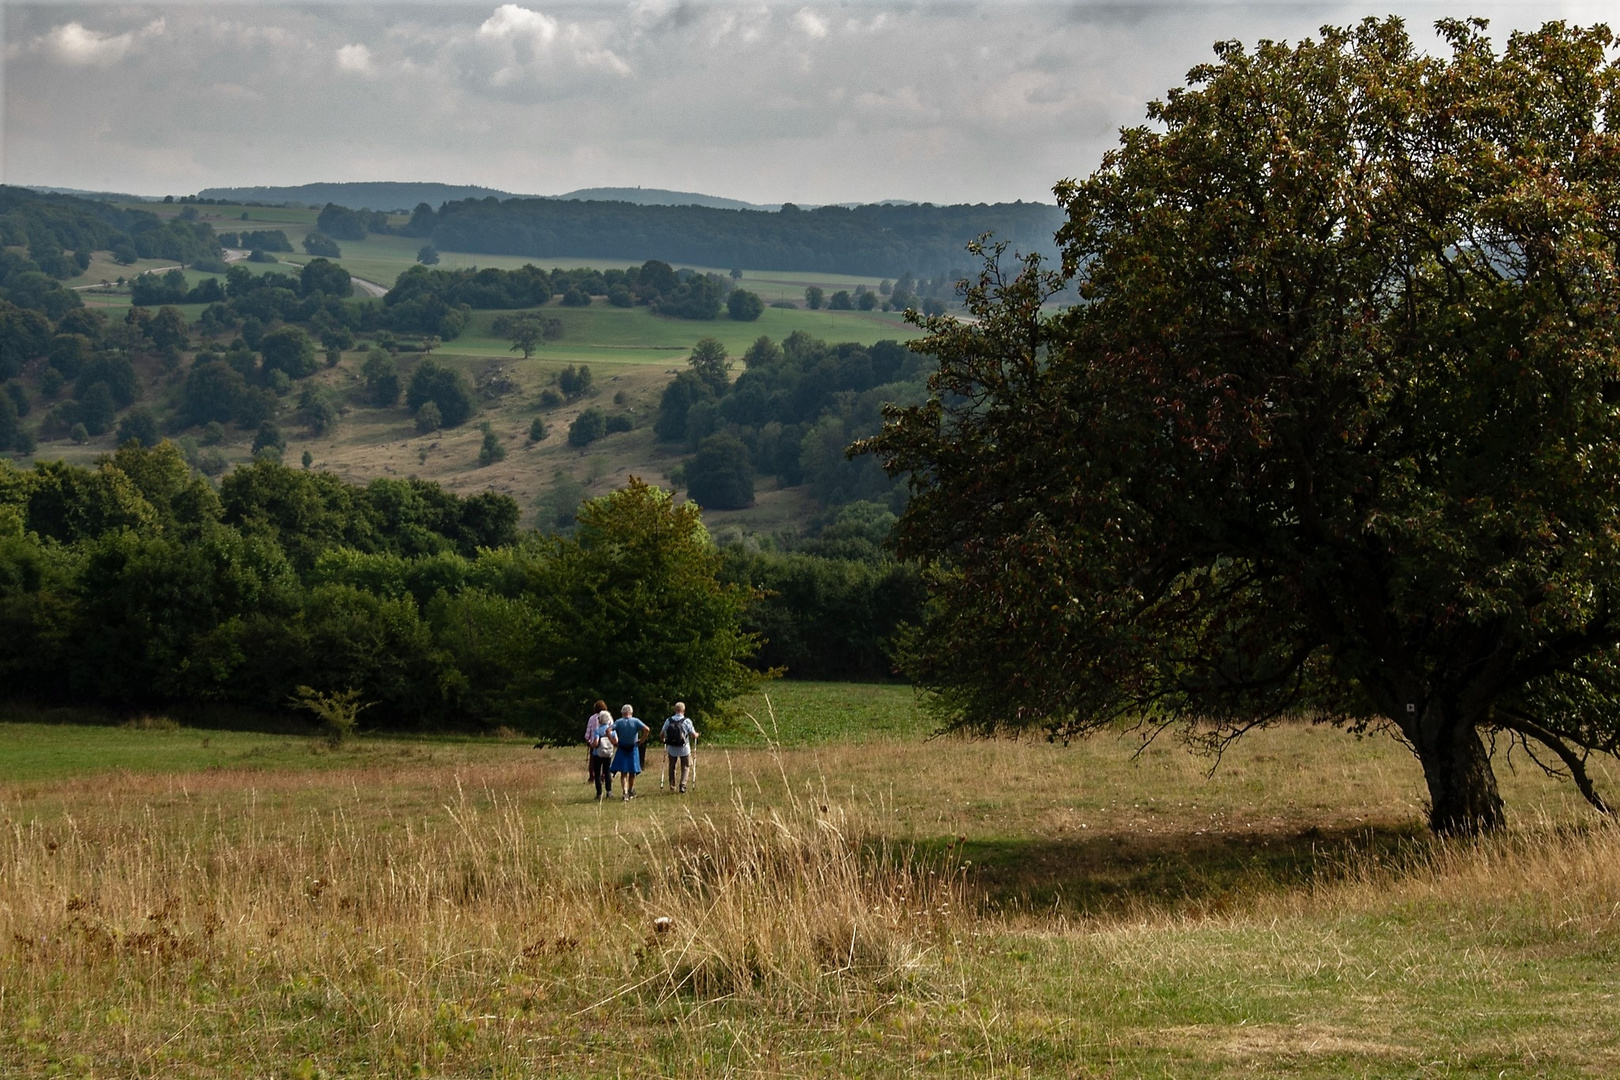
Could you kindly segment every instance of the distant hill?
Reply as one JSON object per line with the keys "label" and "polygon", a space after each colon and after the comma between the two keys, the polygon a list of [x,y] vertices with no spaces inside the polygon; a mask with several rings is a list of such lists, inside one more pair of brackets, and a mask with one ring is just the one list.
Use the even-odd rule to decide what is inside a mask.
{"label": "distant hill", "polygon": [[654,188],[630,187],[591,187],[568,192],[554,197],[561,200],[625,202],[640,205],[675,206],[699,206],[718,209],[777,211],[782,204],[754,204],[739,200],[696,193]]}
{"label": "distant hill", "polygon": [[125,193],[97,191],[73,188],[38,185],[20,185],[30,190],[44,194],[67,195],[102,202],[160,202],[160,197],[136,195]]}
{"label": "distant hill", "polygon": [[331,203],[351,209],[380,211],[411,210],[424,202],[436,208],[444,202],[493,197],[505,199],[515,197],[511,193],[479,186],[400,182],[354,182],[350,183],[314,183],[285,187],[240,187],[204,189],[197,194],[203,198],[275,204],[286,203],[321,206]]}

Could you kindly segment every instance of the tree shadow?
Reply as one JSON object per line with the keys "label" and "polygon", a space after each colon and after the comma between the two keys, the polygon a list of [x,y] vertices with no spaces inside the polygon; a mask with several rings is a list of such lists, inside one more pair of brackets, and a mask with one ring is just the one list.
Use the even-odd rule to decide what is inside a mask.
{"label": "tree shadow", "polygon": [[1420,822],[1323,828],[1155,833],[1151,835],[1109,830],[1082,837],[958,841],[940,845],[939,854],[966,863],[970,882],[993,908],[1008,911],[1037,911],[1086,917],[1163,914],[1214,915],[1257,897],[1346,880],[1373,867],[1403,865],[1427,848],[1428,834]]}

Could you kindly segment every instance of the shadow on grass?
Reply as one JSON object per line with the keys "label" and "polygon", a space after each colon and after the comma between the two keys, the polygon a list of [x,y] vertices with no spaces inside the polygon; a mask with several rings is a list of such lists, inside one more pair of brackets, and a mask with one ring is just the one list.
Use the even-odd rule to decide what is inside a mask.
{"label": "shadow on grass", "polygon": [[938,852],[969,863],[970,880],[992,906],[1009,911],[1041,911],[1091,917],[1159,913],[1214,915],[1256,896],[1341,881],[1370,867],[1404,864],[1425,846],[1429,835],[1419,822],[1409,824],[1281,831],[1137,834],[1109,831],[1086,837],[964,841],[939,846]]}

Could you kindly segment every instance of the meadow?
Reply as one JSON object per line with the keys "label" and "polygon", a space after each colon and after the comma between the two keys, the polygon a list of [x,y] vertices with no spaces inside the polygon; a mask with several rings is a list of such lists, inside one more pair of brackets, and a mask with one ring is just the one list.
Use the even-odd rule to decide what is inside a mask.
{"label": "meadow", "polygon": [[780,683],[748,701],[731,727],[699,742],[697,784],[686,798],[659,792],[650,772],[633,803],[592,801],[580,748],[534,749],[522,738],[364,738],[338,749],[305,735],[228,730],[201,716],[122,718],[6,710],[0,735],[0,1074],[24,1076],[1299,1076],[1303,1077],[1606,1076],[1620,1068],[1615,979],[1620,837],[1504,746],[1495,761],[1514,820],[1502,839],[1440,843],[1423,833],[1419,768],[1391,738],[1299,724],[1252,733],[1215,769],[1168,736],[1145,748],[1126,731],[1066,747],[1034,739],[971,742],[939,737],[907,687]]}

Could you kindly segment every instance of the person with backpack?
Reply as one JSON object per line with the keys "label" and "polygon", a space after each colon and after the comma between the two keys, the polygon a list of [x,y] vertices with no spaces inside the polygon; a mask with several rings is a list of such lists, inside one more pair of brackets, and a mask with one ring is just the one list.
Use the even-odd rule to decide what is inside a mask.
{"label": "person with backpack", "polygon": [[[698,735],[690,719],[686,716],[684,702],[677,702],[674,707],[674,713],[664,721],[660,732],[667,754],[667,781],[672,792],[676,787],[677,761],[680,775],[678,792],[683,794],[687,791],[692,763],[692,749]],[[660,787],[664,787],[665,777],[660,778]]]}
{"label": "person with backpack", "polygon": [[[596,783],[600,771],[596,751],[598,747],[597,730],[599,724],[605,723],[611,725],[613,719],[607,708],[605,701],[600,699],[595,702],[594,711],[588,716],[585,728],[584,740],[588,748],[588,758],[587,783]],[[603,777],[609,781],[607,786],[611,787],[610,778]],[[611,758],[611,753],[607,756]]]}
{"label": "person with backpack", "polygon": [[622,775],[623,801],[629,801],[635,797],[635,778],[642,770],[639,747],[651,730],[643,721],[633,715],[633,705],[625,704],[621,710],[621,716],[613,725],[614,744],[616,748],[610,772]]}
{"label": "person with backpack", "polygon": [[587,742],[591,748],[590,768],[592,781],[595,785],[597,801],[612,795],[612,777],[610,769],[617,748],[615,732],[610,713],[604,707],[592,716],[588,727]]}

